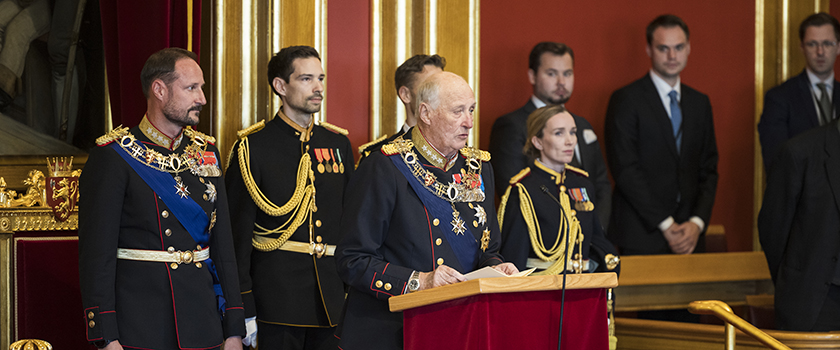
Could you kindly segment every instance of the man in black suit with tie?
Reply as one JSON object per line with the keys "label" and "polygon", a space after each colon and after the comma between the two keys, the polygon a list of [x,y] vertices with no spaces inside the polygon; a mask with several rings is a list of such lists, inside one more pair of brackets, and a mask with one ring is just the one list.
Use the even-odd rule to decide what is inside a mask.
{"label": "man in black suit with tie", "polygon": [[837,84],[833,70],[835,61],[840,52],[837,45],[840,38],[840,23],[828,13],[817,13],[806,18],[799,27],[800,47],[806,59],[806,67],[802,73],[771,89],[765,95],[763,112],[758,127],[765,169],[769,173],[774,157],[785,141],[805,131],[828,123],[837,118],[837,111],[832,102],[838,99]]}
{"label": "man in black suit with tie", "polygon": [[615,184],[612,205],[612,215],[608,233],[610,240],[618,245],[622,253],[627,255],[648,254],[687,254],[705,251],[702,235],[711,214],[718,179],[717,166],[718,158],[711,106],[707,96],[680,82],[680,72],[685,68],[690,50],[688,26],[678,17],[673,15],[661,15],[647,26],[647,54],[651,57],[652,69],[640,79],[614,92],[610,98],[606,118],[606,137],[607,157]]}
{"label": "man in black suit with tie", "polygon": [[759,237],[775,284],[775,305],[776,327],[781,330],[804,331],[840,331],[840,269],[837,264],[840,251],[840,175],[840,131],[836,120],[828,125],[805,132],[786,143],[775,157],[774,165],[768,174],[768,182],[758,220]]}
{"label": "man in black suit with tie", "polygon": [[[529,65],[528,76],[533,88],[533,94],[527,103],[519,109],[497,119],[492,127],[489,147],[492,157],[491,162],[495,171],[496,193],[504,194],[511,178],[528,166],[528,160],[523,151],[526,141],[526,121],[531,112],[546,105],[564,104],[570,99],[574,84],[574,54],[572,49],[565,44],[552,42],[541,42],[534,47],[529,56]],[[577,127],[577,135],[578,143],[575,148],[575,154],[570,165],[587,171],[595,186],[594,204],[602,225],[605,229],[609,221],[611,185],[607,176],[607,170],[599,143],[590,123],[585,119],[572,113]]]}

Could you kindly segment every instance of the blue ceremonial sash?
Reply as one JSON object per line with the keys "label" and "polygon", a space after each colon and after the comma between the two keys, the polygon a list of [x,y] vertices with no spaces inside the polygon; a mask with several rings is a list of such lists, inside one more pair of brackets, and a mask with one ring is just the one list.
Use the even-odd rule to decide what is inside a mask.
{"label": "blue ceremonial sash", "polygon": [[465,224],[466,232],[462,235],[457,235],[452,230],[451,218],[453,209],[449,202],[436,196],[426,188],[416,179],[407,165],[403,161],[401,154],[397,154],[389,156],[397,168],[406,178],[414,191],[418,196],[425,207],[429,210],[433,217],[442,219],[438,227],[443,233],[444,237],[452,248],[455,255],[464,270],[459,272],[464,273],[472,271],[477,263],[479,251],[477,242],[469,225]]}
{"label": "blue ceremonial sash", "polygon": [[[179,222],[185,227],[197,244],[207,246],[210,234],[207,230],[210,220],[203,208],[190,197],[183,198],[175,192],[176,182],[172,176],[167,173],[155,170],[141,163],[132,157],[115,142],[110,145],[132,168],[157,195],[165,204]],[[212,275],[220,314],[224,315],[226,303],[221,288],[215,265],[210,258],[204,261]]]}

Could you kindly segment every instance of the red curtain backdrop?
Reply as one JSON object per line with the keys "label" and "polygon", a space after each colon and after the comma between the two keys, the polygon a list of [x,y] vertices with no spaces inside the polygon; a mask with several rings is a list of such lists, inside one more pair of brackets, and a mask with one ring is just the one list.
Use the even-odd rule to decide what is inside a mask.
{"label": "red curtain backdrop", "polygon": [[583,1],[535,0],[513,6],[507,1],[481,1],[481,41],[480,106],[481,148],[487,149],[491,127],[495,119],[524,105],[533,91],[527,79],[528,55],[534,44],[543,41],[566,42],[575,52],[575,87],[567,108],[591,122],[604,150],[604,120],[609,97],[613,91],[642,77],[650,69],[650,60],[645,52],[645,26],[659,14],[672,13],[687,21],[690,31],[691,52],[687,66],[681,76],[683,82],[708,95],[712,103],[719,155],[719,180],[715,205],[709,224],[720,224],[725,226],[729,251],[752,250],[753,196],[754,88],[755,2],[722,0],[698,1],[649,0],[641,2],[615,0]]}
{"label": "red curtain backdrop", "polygon": [[[199,52],[201,17],[201,0],[151,0],[147,1],[100,1],[104,47],[112,114],[113,125],[136,126],[142,118],[146,109],[146,101],[141,88],[140,79],[140,72],[147,58],[156,51],[168,47],[188,48],[188,33],[192,32],[192,52]],[[188,17],[192,17],[192,28],[188,27]],[[192,13],[187,7],[192,3]]]}

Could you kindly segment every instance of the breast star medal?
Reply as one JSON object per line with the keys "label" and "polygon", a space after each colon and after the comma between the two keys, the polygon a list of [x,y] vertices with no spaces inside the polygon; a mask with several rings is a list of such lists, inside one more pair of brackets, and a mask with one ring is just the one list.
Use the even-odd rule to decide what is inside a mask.
{"label": "breast star medal", "polygon": [[479,225],[485,225],[487,216],[486,212],[482,206],[477,204],[475,205],[474,206],[471,202],[469,206],[477,212],[474,215],[477,219]]}
{"label": "breast star medal", "polygon": [[187,187],[183,182],[180,176],[175,176],[174,178],[176,182],[175,186],[176,190],[176,194],[177,194],[183,198],[187,198],[190,193]]}
{"label": "breast star medal", "polygon": [[486,227],[482,234],[481,243],[481,250],[484,251],[488,248],[490,240],[490,230]]}
{"label": "breast star medal", "polygon": [[200,178],[200,181],[204,184],[205,184],[207,188],[203,196],[203,199],[212,203],[214,203],[217,197],[217,192],[214,184],[210,182],[206,182],[203,178]]}

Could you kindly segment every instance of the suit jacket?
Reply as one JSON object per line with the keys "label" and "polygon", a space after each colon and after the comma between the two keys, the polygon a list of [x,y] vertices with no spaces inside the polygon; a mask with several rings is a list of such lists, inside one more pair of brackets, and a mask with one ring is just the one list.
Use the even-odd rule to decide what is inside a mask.
{"label": "suit jacket", "polygon": [[[489,163],[481,162],[481,176],[484,182],[485,198],[484,202],[454,203],[456,209],[467,223],[467,235],[472,235],[479,245],[485,229],[489,232],[489,244],[487,249],[474,251],[476,259],[474,266],[462,266],[442,227],[442,222],[454,220],[452,216],[434,217],[432,210],[426,207],[409,182],[419,180],[406,178],[389,157],[380,152],[375,152],[361,165],[348,187],[341,227],[345,234],[336,251],[339,275],[350,287],[341,324],[336,332],[340,339],[340,348],[347,350],[364,349],[401,349],[403,345],[402,314],[389,312],[388,297],[402,294],[413,271],[430,272],[443,263],[465,274],[481,267],[503,263],[498,253],[500,242],[499,230],[495,215],[492,168]],[[421,146],[415,141],[416,160],[439,181],[445,184],[453,181],[453,177],[467,167],[465,159],[460,153],[452,167],[447,170],[433,166],[420,151]],[[482,208],[486,221],[478,224],[478,208]],[[390,157],[402,157],[399,153]],[[412,134],[413,127],[405,137]]]}
{"label": "suit jacket", "polygon": [[[259,321],[292,326],[328,327],[337,325],[344,300],[344,287],[336,272],[334,256],[317,258],[305,253],[276,250],[263,252],[253,248],[252,241],[257,225],[270,231],[286,223],[295,212],[278,217],[269,215],[257,207],[245,186],[238,158],[239,141],[235,144],[226,176],[231,207],[237,208],[232,221],[242,296],[247,317],[257,316]],[[266,197],[280,207],[291,199],[295,191],[298,168],[303,152],[307,152],[312,162],[311,169],[314,175],[315,198],[317,210],[312,215],[314,239],[321,238],[322,242],[331,245],[337,244],[340,238],[339,224],[345,187],[354,169],[351,145],[347,137],[329,130],[319,125],[313,125],[308,143],[300,141],[300,133],[280,117],[276,117],[261,130],[249,135],[250,171],[255,183]],[[290,241],[310,243],[310,220],[306,220],[289,238]],[[344,172],[321,172],[317,169],[334,168],[333,156],[342,161]],[[330,161],[320,160],[316,150],[331,150]],[[279,232],[266,236],[272,238],[280,236]]]}
{"label": "suit jacket", "polygon": [[[178,174],[190,193],[184,200],[196,201],[207,215],[205,224],[209,226],[211,213],[216,211],[216,220],[210,231],[209,245],[210,253],[226,302],[225,316],[220,318],[209,262],[182,264],[117,259],[117,248],[166,251],[171,247],[177,251],[195,250],[198,244],[163,200],[118,153],[125,150],[103,145],[92,149],[80,179],[79,230],[79,272],[85,319],[88,323],[87,339],[92,342],[118,339],[123,347],[148,349],[183,348],[212,348],[220,346],[225,337],[245,335],[244,314],[237,285],[237,275],[225,188],[222,177],[199,177],[186,170]],[[135,127],[129,131],[144,145],[164,155],[181,154],[190,142],[187,137],[173,150],[158,146]],[[206,151],[212,153],[217,163],[221,159],[215,146],[209,143]],[[213,185],[216,196],[202,198]]]}
{"label": "suit jacket", "polygon": [[[550,248],[556,240],[563,216],[561,206],[555,201],[564,191],[569,196],[570,204],[575,216],[579,222],[584,239],[582,243],[582,252],[574,243],[569,249],[569,254],[574,257],[578,253],[582,253],[582,258],[598,264],[595,271],[608,272],[605,261],[606,254],[618,255],[612,243],[608,241],[593,208],[586,208],[583,204],[591,201],[581,197],[594,193],[594,187],[586,176],[568,168],[561,174],[532,161],[526,174],[516,182],[523,184],[526,193],[533,205],[533,209],[537,218],[542,240],[546,247]],[[514,263],[520,271],[526,269],[527,258],[539,258],[534,251],[527,224],[520,206],[522,195],[517,186],[511,186],[509,195],[503,199],[500,208],[504,208],[502,227],[502,246],[500,252],[507,260]],[[543,186],[551,191],[550,195],[542,192]],[[553,195],[554,199],[548,197]]]}
{"label": "suit jacket", "polygon": [[[820,126],[820,122],[806,69],[802,73],[767,91],[764,101],[764,105],[758,129],[765,169],[769,173],[771,165],[777,153],[786,141],[803,132]],[[840,99],[840,83],[835,80],[832,100],[835,105]],[[833,109],[834,118],[836,118],[837,108]]]}
{"label": "suit jacket", "polygon": [[[496,119],[491,130],[489,150],[492,156],[491,162],[495,172],[496,191],[501,196],[509,185],[509,180],[521,170],[528,166],[529,161],[522,151],[527,141],[526,121],[528,116],[537,108],[530,99],[522,108]],[[580,154],[581,168],[589,173],[591,179],[595,186],[594,201],[602,227],[607,227],[609,221],[611,205],[611,185],[607,175],[607,169],[599,142],[595,140],[587,144],[583,135],[587,129],[592,133],[592,126],[585,118],[572,114],[577,127],[577,137]]]}
{"label": "suit jacket", "polygon": [[[607,156],[615,183],[612,214],[608,237],[622,249],[624,254],[662,254],[672,252],[657,225],[671,215],[678,224],[684,222],[693,216],[698,216],[708,225],[714,201],[718,178],[717,167],[718,158],[711,106],[708,97],[686,85],[681,84],[682,137],[681,150],[677,150],[671,122],[650,76],[646,75],[640,79],[614,92],[610,98],[606,118],[606,134]],[[704,251],[703,236],[694,251],[700,252]]]}
{"label": "suit jacket", "polygon": [[774,166],[768,176],[768,181],[758,221],[759,236],[775,286],[775,307],[777,328],[783,330],[810,331],[815,323],[826,296],[830,284],[835,276],[840,245],[840,146],[840,133],[836,121],[825,126],[804,133],[787,142],[776,157]]}

